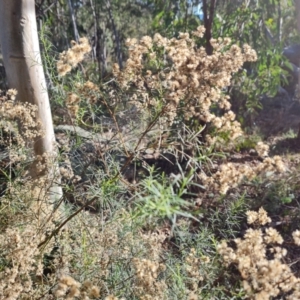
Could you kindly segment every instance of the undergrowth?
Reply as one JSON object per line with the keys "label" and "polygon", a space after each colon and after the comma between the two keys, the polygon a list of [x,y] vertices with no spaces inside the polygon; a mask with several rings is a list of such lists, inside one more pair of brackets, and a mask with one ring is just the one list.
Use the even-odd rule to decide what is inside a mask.
{"label": "undergrowth", "polygon": [[[29,142],[33,136],[44,134],[41,125],[35,118],[34,107],[18,103],[15,99],[17,91],[9,90],[0,97],[1,134],[0,139],[0,198],[0,299],[191,299],[266,299],[280,295],[292,300],[299,296],[299,281],[283,257],[288,257],[287,251],[276,244],[283,244],[283,239],[273,227],[258,229],[258,223],[264,226],[271,221],[262,207],[258,212],[249,211],[250,207],[268,206],[265,187],[272,186],[279,198],[278,209],[294,200],[293,192],[285,187],[289,181],[288,162],[280,156],[269,157],[269,146],[255,137],[246,137],[232,110],[229,97],[223,92],[230,83],[231,77],[247,61],[255,61],[256,53],[247,44],[241,48],[232,44],[228,38],[210,41],[215,51],[209,57],[201,45],[204,29],[200,27],[190,35],[182,32],[178,38],[167,39],[157,34],[152,38],[147,36],[138,41],[134,39],[128,40],[128,61],[123,71],[115,65],[113,76],[107,81],[99,84],[73,70],[78,64],[91,64],[87,56],[91,48],[86,37],[72,43],[72,47],[59,55],[56,74],[45,47],[47,72],[54,104],[53,108],[61,178],[45,175],[37,180],[30,179],[28,169],[33,159]],[[50,203],[48,194],[52,181],[61,179],[65,196],[57,203]],[[41,168],[51,168],[51,157],[40,159]],[[299,232],[292,225],[293,233],[295,244],[299,244]],[[249,230],[245,217],[255,228]],[[235,247],[225,240],[235,240]],[[236,153],[247,153],[236,158]]]}

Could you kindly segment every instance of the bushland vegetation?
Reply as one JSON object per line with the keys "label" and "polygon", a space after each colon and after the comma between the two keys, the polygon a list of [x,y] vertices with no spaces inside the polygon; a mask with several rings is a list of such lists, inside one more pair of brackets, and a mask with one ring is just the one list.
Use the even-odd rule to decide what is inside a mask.
{"label": "bushland vegetation", "polygon": [[[185,1],[106,1],[84,1],[85,6],[74,0],[70,18],[67,4],[39,1],[37,7],[43,63],[47,79],[59,158],[54,162],[52,156],[34,157],[31,148],[33,140],[44,134],[43,126],[35,116],[36,106],[16,101],[17,91],[6,86],[3,79],[0,104],[0,299],[158,299],[300,299],[299,160],[299,117],[295,112],[300,106],[297,99],[297,90],[289,62],[282,54],[283,48],[300,40],[294,22],[297,17],[289,18],[294,4],[281,1],[225,1],[215,6],[215,1],[203,1],[204,21],[198,18]],[[32,179],[28,168],[34,159],[41,171],[48,170],[58,163],[60,172]],[[59,182],[63,189],[63,199],[49,203],[49,189],[52,181]],[[133,28],[129,20],[140,23],[139,28]],[[210,11],[212,23],[208,26],[207,16]],[[287,93],[279,94],[280,88]]]}

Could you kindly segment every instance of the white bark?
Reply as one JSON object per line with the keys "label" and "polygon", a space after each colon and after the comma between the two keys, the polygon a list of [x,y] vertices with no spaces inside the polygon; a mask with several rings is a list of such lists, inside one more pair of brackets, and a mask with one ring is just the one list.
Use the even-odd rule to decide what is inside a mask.
{"label": "white bark", "polygon": [[[34,0],[0,0],[0,43],[2,48],[3,60],[9,87],[14,88],[18,91],[18,100],[22,102],[28,102],[38,106],[37,117],[42,123],[45,134],[42,138],[40,137],[33,141],[34,155],[42,155],[46,153],[56,154],[55,139],[49,100],[43,68],[41,60],[35,12],[35,4]],[[31,169],[31,176],[34,178],[41,176],[34,163]],[[54,187],[53,189],[59,198],[62,192],[60,187]]]}

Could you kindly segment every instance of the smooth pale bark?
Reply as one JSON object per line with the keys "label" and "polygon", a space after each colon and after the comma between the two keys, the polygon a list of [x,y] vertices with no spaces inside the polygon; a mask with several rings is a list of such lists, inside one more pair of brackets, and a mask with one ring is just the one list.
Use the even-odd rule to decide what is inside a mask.
{"label": "smooth pale bark", "polygon": [[[48,153],[55,156],[57,152],[55,145],[55,138],[49,100],[41,58],[36,21],[35,8],[35,4],[34,0],[0,0],[0,41],[3,57],[3,61],[6,73],[9,88],[15,88],[18,92],[17,99],[22,102],[28,102],[37,106],[37,118],[41,121],[45,133],[44,137],[39,137],[32,141],[35,155],[41,155]],[[37,178],[42,175],[38,170],[34,162],[30,170],[32,178]],[[52,187],[52,192],[57,193],[57,199],[62,196],[62,191],[60,187]],[[53,175],[54,170],[58,170],[58,167],[55,163],[51,171]],[[52,199],[56,197],[52,195]]]}

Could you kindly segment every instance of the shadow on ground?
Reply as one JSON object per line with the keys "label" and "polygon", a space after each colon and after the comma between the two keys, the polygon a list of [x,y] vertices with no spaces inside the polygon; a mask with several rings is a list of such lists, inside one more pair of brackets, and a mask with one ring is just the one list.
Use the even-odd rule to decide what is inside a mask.
{"label": "shadow on ground", "polygon": [[297,136],[300,128],[300,101],[289,101],[279,96],[272,98],[264,98],[262,101],[263,108],[255,119],[255,124],[258,130],[263,137],[270,142],[270,154],[273,155],[300,153],[300,140]]}

